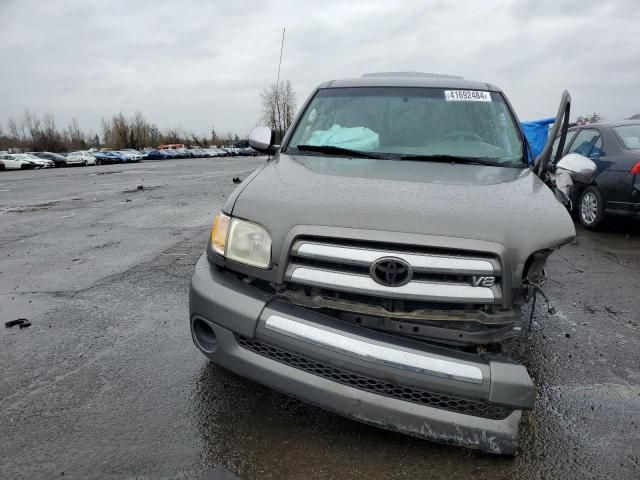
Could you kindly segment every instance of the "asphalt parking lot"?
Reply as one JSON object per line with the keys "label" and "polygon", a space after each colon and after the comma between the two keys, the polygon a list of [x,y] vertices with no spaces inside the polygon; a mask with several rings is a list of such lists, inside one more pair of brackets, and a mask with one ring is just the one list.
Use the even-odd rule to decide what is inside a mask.
{"label": "asphalt parking lot", "polygon": [[0,478],[275,478],[525,478],[640,478],[640,224],[617,221],[606,234],[578,230],[578,240],[551,256],[547,290],[558,311],[551,317],[539,303],[532,332],[513,342],[510,349],[527,365],[539,389],[535,410],[522,417],[520,450],[513,460],[430,443],[355,423],[244,380],[208,363],[191,342],[188,325],[187,294],[193,266],[204,249],[212,217],[235,186],[232,177],[245,178],[264,158],[234,158],[171,160],[125,165],[0,173],[0,321],[24,317],[33,322],[30,328],[0,328]]}

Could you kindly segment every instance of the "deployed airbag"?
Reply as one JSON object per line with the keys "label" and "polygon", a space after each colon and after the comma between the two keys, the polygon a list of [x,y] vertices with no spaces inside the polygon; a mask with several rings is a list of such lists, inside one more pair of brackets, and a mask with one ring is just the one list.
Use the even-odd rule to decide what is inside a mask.
{"label": "deployed airbag", "polygon": [[345,127],[335,124],[329,130],[318,130],[313,132],[308,142],[309,145],[324,146],[334,146],[356,150],[369,151],[376,150],[379,146],[379,135],[366,127]]}

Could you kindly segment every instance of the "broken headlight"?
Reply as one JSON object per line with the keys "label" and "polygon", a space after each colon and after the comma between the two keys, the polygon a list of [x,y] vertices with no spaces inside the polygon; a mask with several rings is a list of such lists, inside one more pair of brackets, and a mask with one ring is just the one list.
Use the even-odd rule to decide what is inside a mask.
{"label": "broken headlight", "polygon": [[546,280],[546,275],[545,268],[548,257],[553,253],[553,249],[544,249],[533,253],[530,257],[525,268],[525,281],[529,283],[541,286],[545,284]]}
{"label": "broken headlight", "polygon": [[231,217],[221,212],[216,215],[211,234],[211,247],[217,253],[224,256],[228,259],[251,266],[264,269],[269,267],[271,259],[271,237],[266,228],[256,223]]}

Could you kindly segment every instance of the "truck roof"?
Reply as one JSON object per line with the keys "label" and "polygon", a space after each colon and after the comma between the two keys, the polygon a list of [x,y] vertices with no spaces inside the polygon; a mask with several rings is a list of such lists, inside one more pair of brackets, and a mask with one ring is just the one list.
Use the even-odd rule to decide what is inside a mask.
{"label": "truck roof", "polygon": [[464,89],[493,91],[500,92],[501,90],[494,85],[484,82],[467,80],[461,77],[449,75],[444,75],[413,72],[383,72],[385,73],[367,74],[361,77],[341,79],[324,82],[317,87],[320,88],[363,87],[422,87],[441,88]]}

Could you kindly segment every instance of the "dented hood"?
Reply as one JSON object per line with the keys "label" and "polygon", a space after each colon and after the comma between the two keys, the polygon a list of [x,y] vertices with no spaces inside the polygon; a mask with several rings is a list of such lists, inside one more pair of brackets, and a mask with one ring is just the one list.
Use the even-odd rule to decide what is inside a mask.
{"label": "dented hood", "polygon": [[[570,242],[575,236],[574,225],[567,211],[557,200],[549,188],[529,169],[509,168],[451,163],[292,155],[281,154],[244,182],[229,200],[225,208],[228,213],[265,225],[272,235],[274,251],[279,251],[289,231],[297,225],[328,226],[484,240],[504,245],[508,250],[515,249],[522,257],[542,248],[554,247]],[[524,263],[523,259],[515,259],[516,263]]]}

